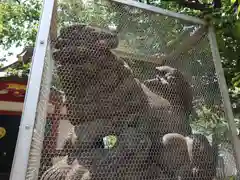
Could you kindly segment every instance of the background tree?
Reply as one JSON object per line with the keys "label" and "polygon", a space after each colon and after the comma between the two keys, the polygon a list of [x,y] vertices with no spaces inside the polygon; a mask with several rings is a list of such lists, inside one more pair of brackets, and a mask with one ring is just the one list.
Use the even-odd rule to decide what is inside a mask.
{"label": "background tree", "polygon": [[[88,23],[90,21],[97,24],[116,26],[115,31],[121,32],[125,39],[124,44],[129,47],[134,44],[136,46],[130,50],[135,53],[149,54],[169,52],[176,47],[171,45],[173,38],[182,32],[188,34],[196,28],[194,25],[177,23],[174,19],[161,16],[153,16],[142,13],[141,10],[136,11],[132,8],[116,6],[112,4],[105,4],[105,6],[98,6],[98,1],[91,1],[87,4],[79,0],[59,0],[59,17],[58,22],[63,26],[76,22]],[[239,10],[240,12],[239,0],[224,0],[220,1],[204,0],[200,1],[184,0],[161,1],[159,0],[138,0],[141,2],[178,12],[204,18],[211,16],[216,29],[216,34],[228,87],[231,100],[237,124],[239,125],[240,111],[240,29]],[[8,52],[9,48],[14,46],[19,47],[34,46],[41,10],[42,0],[13,0],[5,2],[1,1],[0,6],[0,44],[3,51]],[[227,129],[227,125],[226,120],[219,115],[217,108],[208,107],[203,104],[196,112],[198,116],[197,121],[193,121],[193,125],[197,131],[210,135],[217,132],[221,132],[218,137],[223,141],[228,142]],[[143,67],[138,71],[138,75],[142,78],[141,74],[145,74],[153,67],[143,62],[131,62],[133,67]],[[212,84],[215,79],[207,79],[204,77],[212,77],[212,72],[210,68],[207,74],[202,74],[200,81],[206,84]],[[28,69],[30,65],[20,65],[10,71],[16,74],[19,70]],[[214,91],[211,95],[211,89],[214,88],[214,82],[209,88],[209,97],[214,97]],[[206,54],[210,50],[201,48],[201,53]],[[84,9],[84,6],[90,6],[89,10]],[[153,34],[159,35],[161,40],[157,38]],[[202,70],[208,68],[208,66],[202,66]],[[142,30],[136,33],[136,28]],[[202,64],[209,65],[203,60]],[[0,58],[5,61],[5,56]],[[149,78],[153,75],[148,73]],[[123,13],[119,13],[120,8]],[[193,63],[188,66],[193,67]],[[191,72],[195,73],[194,68]],[[164,33],[161,31],[164,27]],[[125,21],[130,18],[132,20]],[[142,47],[148,47],[147,49]]]}

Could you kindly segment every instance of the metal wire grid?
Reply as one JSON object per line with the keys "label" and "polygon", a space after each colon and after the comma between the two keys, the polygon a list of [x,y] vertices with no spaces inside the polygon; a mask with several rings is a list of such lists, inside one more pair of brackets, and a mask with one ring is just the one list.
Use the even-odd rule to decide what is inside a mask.
{"label": "metal wire grid", "polygon": [[50,89],[52,81],[53,64],[52,57],[52,53],[50,50],[50,42],[48,42],[44,66],[42,79],[41,83],[41,87],[39,99],[37,108],[36,119],[32,140],[31,147],[29,155],[28,168],[26,176],[26,179],[36,179],[32,177],[37,177],[39,172],[40,161],[41,157],[40,157],[43,147],[43,142],[45,133],[46,122],[48,111],[49,105],[49,101]]}
{"label": "metal wire grid", "polygon": [[[59,81],[53,85],[65,93],[67,112],[63,115],[59,115],[58,120],[69,121],[74,127],[68,136],[68,141],[60,152],[53,149],[47,149],[53,142],[52,132],[46,129],[46,118],[41,112],[46,112],[48,95],[44,90],[49,91],[49,87],[44,82],[53,75],[48,74],[53,71],[45,64],[45,72],[43,76],[41,95],[39,100],[36,120],[27,173],[27,179],[36,179],[42,176],[42,180],[53,179],[88,179],[91,174],[91,179],[165,179],[181,177],[189,178],[193,175],[187,169],[189,164],[184,164],[188,161],[184,154],[186,146],[180,148],[182,144],[176,146],[176,142],[165,147],[156,140],[166,137],[171,139],[171,135],[163,136],[170,132],[179,133],[185,136],[189,135],[189,123],[181,121],[187,116],[183,112],[183,99],[177,99],[175,93],[182,93],[174,90],[166,93],[166,89],[151,86],[147,83],[143,83],[156,77],[156,65],[147,62],[148,58],[157,53],[161,52],[159,60],[172,52],[177,46],[171,46],[167,48],[166,43],[183,32],[184,27],[190,27],[191,31],[180,37],[178,41],[181,47],[184,39],[202,26],[195,25],[191,23],[135,8],[110,1],[90,1],[87,3],[73,2],[73,9],[65,9],[64,3],[59,5],[58,20],[58,26],[62,28],[57,39],[53,40],[51,45],[56,48],[52,49],[56,68],[56,74]],[[212,57],[207,38],[206,33],[186,52],[181,54],[172,54],[170,62],[168,57],[165,63],[181,71],[193,89],[194,108],[206,105],[211,108],[218,107],[222,105],[219,87],[217,83]],[[114,27],[119,39],[112,33],[108,33],[99,29],[92,29],[83,25],[67,28],[69,25],[83,23],[105,28]],[[115,135],[112,139],[108,136],[108,145],[117,141],[114,151],[107,149],[102,139],[108,135]],[[207,171],[199,174],[201,179],[209,179],[214,170],[209,166]],[[162,99],[157,96],[159,91],[171,100],[171,107]],[[138,61],[136,57],[129,57],[129,53],[133,53],[145,58],[146,62]],[[58,155],[65,157],[53,165],[53,157]],[[116,58],[119,50],[128,54],[123,58]],[[221,107],[215,111],[219,117],[223,116]],[[164,107],[175,112],[173,117],[170,112],[165,112]],[[42,159],[38,174],[39,157],[40,153]],[[180,91],[184,91],[186,85],[180,84]],[[58,126],[60,122],[54,121],[52,125]],[[209,160],[206,155],[199,159]],[[48,63],[52,60],[48,58],[44,60]],[[210,163],[206,162],[206,166],[211,165],[212,159]],[[110,52],[118,46],[117,51]],[[45,132],[45,136],[38,134]],[[42,143],[46,145],[42,150]],[[163,169],[166,165],[170,169]],[[129,67],[125,66],[127,61]],[[181,151],[176,151],[177,147]],[[48,163],[44,163],[47,158]]]}

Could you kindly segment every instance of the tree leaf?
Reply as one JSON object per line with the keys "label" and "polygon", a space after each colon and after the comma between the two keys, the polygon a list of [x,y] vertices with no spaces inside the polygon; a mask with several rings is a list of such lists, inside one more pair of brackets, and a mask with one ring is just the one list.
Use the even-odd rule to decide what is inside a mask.
{"label": "tree leaf", "polygon": [[233,79],[234,85],[233,83],[234,87],[236,87],[240,86],[240,73],[238,73]]}
{"label": "tree leaf", "polygon": [[231,0],[231,4],[233,4],[237,1],[239,0]]}

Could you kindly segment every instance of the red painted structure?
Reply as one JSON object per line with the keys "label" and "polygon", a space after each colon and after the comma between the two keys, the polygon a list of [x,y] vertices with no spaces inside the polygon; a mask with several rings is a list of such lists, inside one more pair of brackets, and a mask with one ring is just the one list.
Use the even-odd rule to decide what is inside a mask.
{"label": "red painted structure", "polygon": [[[10,173],[11,169],[12,161],[14,154],[17,137],[23,109],[25,94],[26,93],[28,77],[26,76],[22,77],[16,76],[10,76],[6,77],[0,77],[0,180],[8,180]],[[50,93],[49,104],[46,127],[48,131],[44,140],[43,145],[43,149],[42,154],[51,152],[55,153],[57,143],[58,129],[60,121],[60,115],[62,107],[62,93],[53,88],[52,88]],[[32,59],[34,47],[25,47],[21,53],[17,55],[18,61],[11,64],[0,69],[0,72],[5,72],[9,68],[17,69],[20,65],[29,63]],[[43,155],[41,161],[42,164],[47,165],[51,162],[51,158],[48,162],[44,157],[48,157]],[[6,134],[5,134],[4,126],[6,130]]]}
{"label": "red painted structure", "polygon": [[0,79],[0,114],[15,114],[21,115],[22,111],[23,104],[26,90],[27,82],[25,81],[15,81],[14,79],[8,78],[9,79],[4,78],[6,79]]}
{"label": "red painted structure", "polygon": [[[0,133],[0,179],[2,180],[9,179],[14,152],[18,133],[18,129],[20,124],[21,118],[27,86],[27,78],[11,77],[4,77],[0,79],[0,130],[5,129],[6,133],[2,138]],[[48,112],[47,119],[47,125],[49,130],[47,136],[44,140],[44,150],[47,150],[53,152],[56,150],[59,121],[60,117],[61,101],[62,97],[60,93],[54,89],[52,89],[50,95]],[[42,153],[48,153],[43,151]],[[5,165],[8,164],[8,166]]]}
{"label": "red painted structure", "polygon": [[15,148],[21,117],[24,100],[26,90],[27,82],[26,78],[10,77],[2,77],[0,80],[0,127],[2,136],[0,136],[0,179],[5,180],[9,179]]}

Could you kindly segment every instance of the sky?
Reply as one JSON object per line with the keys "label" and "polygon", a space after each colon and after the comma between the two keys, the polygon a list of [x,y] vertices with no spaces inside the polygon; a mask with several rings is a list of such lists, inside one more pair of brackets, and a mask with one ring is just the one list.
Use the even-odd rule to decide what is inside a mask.
{"label": "sky", "polygon": [[[4,51],[4,50],[0,48],[0,58],[3,58],[5,54],[7,54],[9,52],[14,53],[10,56],[8,56],[6,57],[7,61],[1,62],[4,66],[6,66],[13,63],[14,61],[15,63],[18,59],[17,58],[17,54],[21,53],[21,52],[23,48],[24,47],[17,47],[17,48],[15,46],[11,47],[8,51]],[[6,72],[0,72],[0,77],[2,77],[6,75]]]}
{"label": "sky", "polygon": [[0,48],[0,58],[3,58],[5,54],[7,54],[9,52],[14,53],[10,56],[8,56],[6,57],[7,61],[1,63],[5,66],[6,66],[16,61],[17,61],[17,54],[21,53],[21,52],[23,49],[23,47],[17,47],[17,48],[14,46],[13,46],[9,49],[7,50],[9,51],[4,51],[4,50]]}

